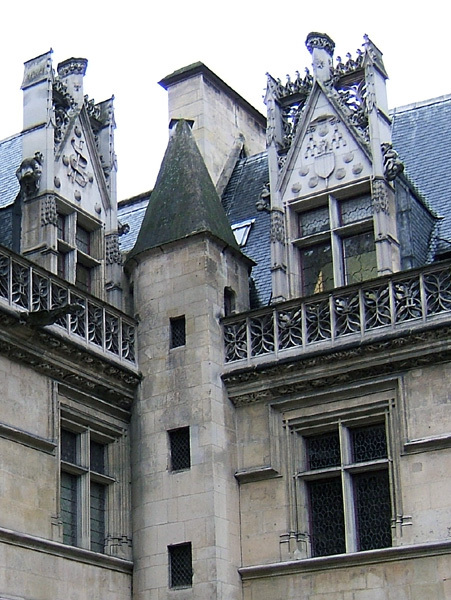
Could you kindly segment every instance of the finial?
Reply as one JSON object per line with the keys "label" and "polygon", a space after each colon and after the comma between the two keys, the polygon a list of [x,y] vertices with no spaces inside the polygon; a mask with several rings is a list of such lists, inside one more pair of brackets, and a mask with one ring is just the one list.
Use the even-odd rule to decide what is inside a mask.
{"label": "finial", "polygon": [[306,41],[306,47],[312,55],[314,48],[323,49],[330,55],[328,56],[333,56],[335,45],[334,41],[326,34],[316,32],[312,32],[307,35]]}

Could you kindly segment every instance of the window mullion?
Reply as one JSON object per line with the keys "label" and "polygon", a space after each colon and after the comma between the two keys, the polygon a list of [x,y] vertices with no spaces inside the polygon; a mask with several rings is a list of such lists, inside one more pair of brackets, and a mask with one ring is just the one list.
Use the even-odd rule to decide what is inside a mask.
{"label": "window mullion", "polygon": [[342,286],[345,283],[343,262],[342,257],[342,249],[341,238],[336,232],[340,224],[339,211],[339,206],[337,201],[333,196],[329,196],[329,212],[330,218],[331,240],[332,259],[333,263],[334,282],[336,287]]}
{"label": "window mullion", "polygon": [[348,429],[339,422],[339,430],[341,454],[341,473],[343,494],[346,546],[346,552],[357,552],[357,544],[356,542],[357,536],[355,515],[354,496],[353,491],[352,476],[344,467],[352,462],[352,456]]}
{"label": "window mullion", "polygon": [[80,461],[83,466],[87,468],[87,472],[84,475],[80,476],[79,487],[79,508],[80,506],[79,522],[80,526],[79,531],[80,538],[79,543],[81,547],[89,549],[90,547],[90,482],[89,461],[90,457],[89,452],[90,447],[89,436],[89,432],[87,431],[80,435]]}

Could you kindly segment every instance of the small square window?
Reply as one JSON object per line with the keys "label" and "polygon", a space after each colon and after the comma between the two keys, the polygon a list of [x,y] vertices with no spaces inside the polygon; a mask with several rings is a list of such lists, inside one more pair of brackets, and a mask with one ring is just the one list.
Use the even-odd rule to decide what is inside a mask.
{"label": "small square window", "polygon": [[190,445],[190,434],[189,427],[179,428],[168,432],[169,436],[170,450],[171,470],[175,471],[187,469],[191,468]]}
{"label": "small square window", "polygon": [[185,346],[186,342],[186,337],[185,316],[181,316],[179,317],[170,319],[171,341],[171,348]]}
{"label": "small square window", "polygon": [[169,564],[169,580],[171,588],[184,587],[191,587],[193,574],[192,567],[192,553],[191,542],[170,546],[168,546]]}

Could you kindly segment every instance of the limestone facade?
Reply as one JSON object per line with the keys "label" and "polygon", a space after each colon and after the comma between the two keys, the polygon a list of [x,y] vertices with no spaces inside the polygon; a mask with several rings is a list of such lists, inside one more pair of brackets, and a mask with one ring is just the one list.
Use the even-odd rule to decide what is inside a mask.
{"label": "limestone facade", "polygon": [[[335,65],[333,41],[326,34],[311,33],[306,42],[313,61],[312,73],[286,83],[268,76],[267,122],[241,97],[200,62],[175,72],[160,82],[169,91],[170,141],[154,192],[127,201],[127,221],[117,222],[112,101],[94,103],[82,94],[86,60],[70,58],[53,71],[50,52],[24,64],[24,132],[0,144],[1,164],[17,172],[18,184],[9,184],[0,201],[0,378],[0,599],[27,600],[106,598],[125,600],[213,599],[218,600],[413,600],[451,597],[451,454],[451,414],[449,409],[451,294],[450,262],[436,237],[438,216],[403,173],[401,161],[393,147],[381,51],[366,37],[358,57]],[[256,263],[268,259],[269,301],[249,309],[260,278]],[[226,217],[241,230],[240,244],[235,239]],[[119,246],[133,228],[133,244]]]}

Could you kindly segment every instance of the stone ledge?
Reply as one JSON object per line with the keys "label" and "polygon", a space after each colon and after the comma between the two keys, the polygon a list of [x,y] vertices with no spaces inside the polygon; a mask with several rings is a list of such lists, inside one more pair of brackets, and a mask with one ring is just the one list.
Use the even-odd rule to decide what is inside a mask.
{"label": "stone ledge", "polygon": [[238,569],[243,581],[285,575],[301,574],[312,572],[382,563],[441,555],[451,554],[451,540],[445,541],[380,549],[347,554],[305,559],[245,567]]}
{"label": "stone ledge", "polygon": [[240,470],[235,473],[235,477],[240,484],[270,479],[282,477],[282,476],[277,470],[270,466],[261,466],[263,467],[258,467]]}
{"label": "stone ledge", "polygon": [[94,552],[84,549],[70,546],[57,542],[26,534],[6,529],[0,527],[0,542],[55,556],[65,559],[74,561],[131,575],[133,568],[133,563],[130,561]]}
{"label": "stone ledge", "polygon": [[418,453],[428,451],[433,451],[445,449],[451,447],[451,433],[423,438],[415,439],[405,442],[403,447],[404,453],[409,454]]}
{"label": "stone ledge", "polygon": [[52,441],[30,433],[3,423],[0,423],[0,437],[26,446],[31,448],[51,455],[55,454],[55,451],[57,444]]}

